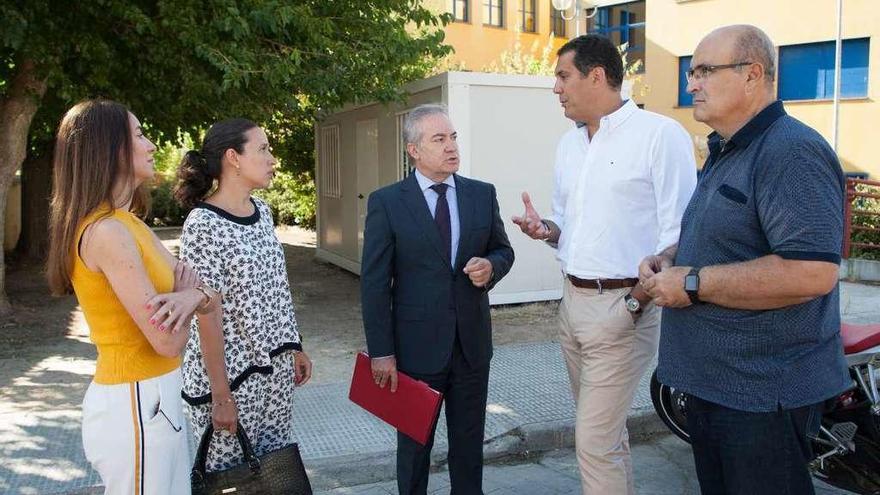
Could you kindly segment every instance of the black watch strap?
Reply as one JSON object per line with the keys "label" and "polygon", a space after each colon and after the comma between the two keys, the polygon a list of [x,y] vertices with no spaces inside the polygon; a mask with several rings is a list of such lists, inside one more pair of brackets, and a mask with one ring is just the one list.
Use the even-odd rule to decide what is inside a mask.
{"label": "black watch strap", "polygon": [[[627,310],[634,314],[640,314],[642,313],[644,308],[642,306],[640,301],[630,294],[626,294],[624,297],[624,301],[627,306]],[[630,310],[628,306],[630,300],[635,300],[638,305],[638,309],[634,311]]]}

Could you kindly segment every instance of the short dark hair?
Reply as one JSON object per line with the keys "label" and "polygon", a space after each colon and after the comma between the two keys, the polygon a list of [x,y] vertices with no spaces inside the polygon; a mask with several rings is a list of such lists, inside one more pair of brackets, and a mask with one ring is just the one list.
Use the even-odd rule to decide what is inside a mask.
{"label": "short dark hair", "polygon": [[609,38],[600,35],[588,34],[571,39],[558,50],[557,56],[561,56],[569,52],[574,52],[574,64],[582,75],[586,76],[591,70],[597,67],[603,67],[607,82],[612,88],[618,89],[622,87],[624,72],[623,62],[619,50]]}

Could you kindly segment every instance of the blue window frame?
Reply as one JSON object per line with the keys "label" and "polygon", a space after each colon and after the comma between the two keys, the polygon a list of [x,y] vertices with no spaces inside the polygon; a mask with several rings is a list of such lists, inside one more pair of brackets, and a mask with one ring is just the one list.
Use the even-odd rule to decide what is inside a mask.
{"label": "blue window frame", "polygon": [[678,85],[678,106],[681,107],[693,106],[693,100],[692,95],[687,92],[687,87],[688,83],[686,73],[690,66],[692,56],[684,56],[679,58]]}
{"label": "blue window frame", "polygon": [[[779,47],[779,83],[778,88],[779,98],[783,100],[809,100],[833,98],[835,74],[835,41],[794,45]],[[845,39],[842,44],[840,97],[866,97],[868,82],[869,38]]]}
{"label": "blue window frame", "polygon": [[[591,34],[598,34],[608,37],[617,45],[627,44],[627,61],[631,64],[638,60],[642,62],[637,72],[644,72],[645,66],[645,48],[646,44],[645,31],[646,5],[644,0],[639,1],[598,8],[593,17],[587,19],[587,32]],[[592,13],[592,8],[588,8],[587,13]]]}

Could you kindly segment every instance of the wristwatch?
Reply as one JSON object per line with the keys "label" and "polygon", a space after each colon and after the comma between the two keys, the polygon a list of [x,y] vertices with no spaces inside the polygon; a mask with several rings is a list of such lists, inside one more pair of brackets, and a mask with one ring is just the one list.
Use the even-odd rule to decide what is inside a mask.
{"label": "wristwatch", "polygon": [[624,297],[624,300],[626,308],[630,313],[637,314],[641,313],[642,309],[641,304],[638,299],[637,299],[630,294],[626,294]]}
{"label": "wristwatch", "polygon": [[701,302],[699,298],[699,289],[700,285],[699,268],[693,267],[686,276],[684,282],[684,288],[691,301],[692,304],[696,304]]}
{"label": "wristwatch", "polygon": [[542,226],[546,229],[546,236],[541,240],[547,241],[552,235],[552,229],[547,221],[541,218],[541,222]]}

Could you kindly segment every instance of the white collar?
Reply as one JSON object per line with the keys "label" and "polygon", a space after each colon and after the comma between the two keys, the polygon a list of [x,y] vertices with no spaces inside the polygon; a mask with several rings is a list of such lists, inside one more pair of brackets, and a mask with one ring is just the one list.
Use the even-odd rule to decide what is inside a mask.
{"label": "white collar", "polygon": [[[414,168],[414,173],[421,190],[424,192],[436,183],[424,176],[421,172]],[[450,188],[455,188],[454,174],[446,178],[443,183],[447,184]]]}

